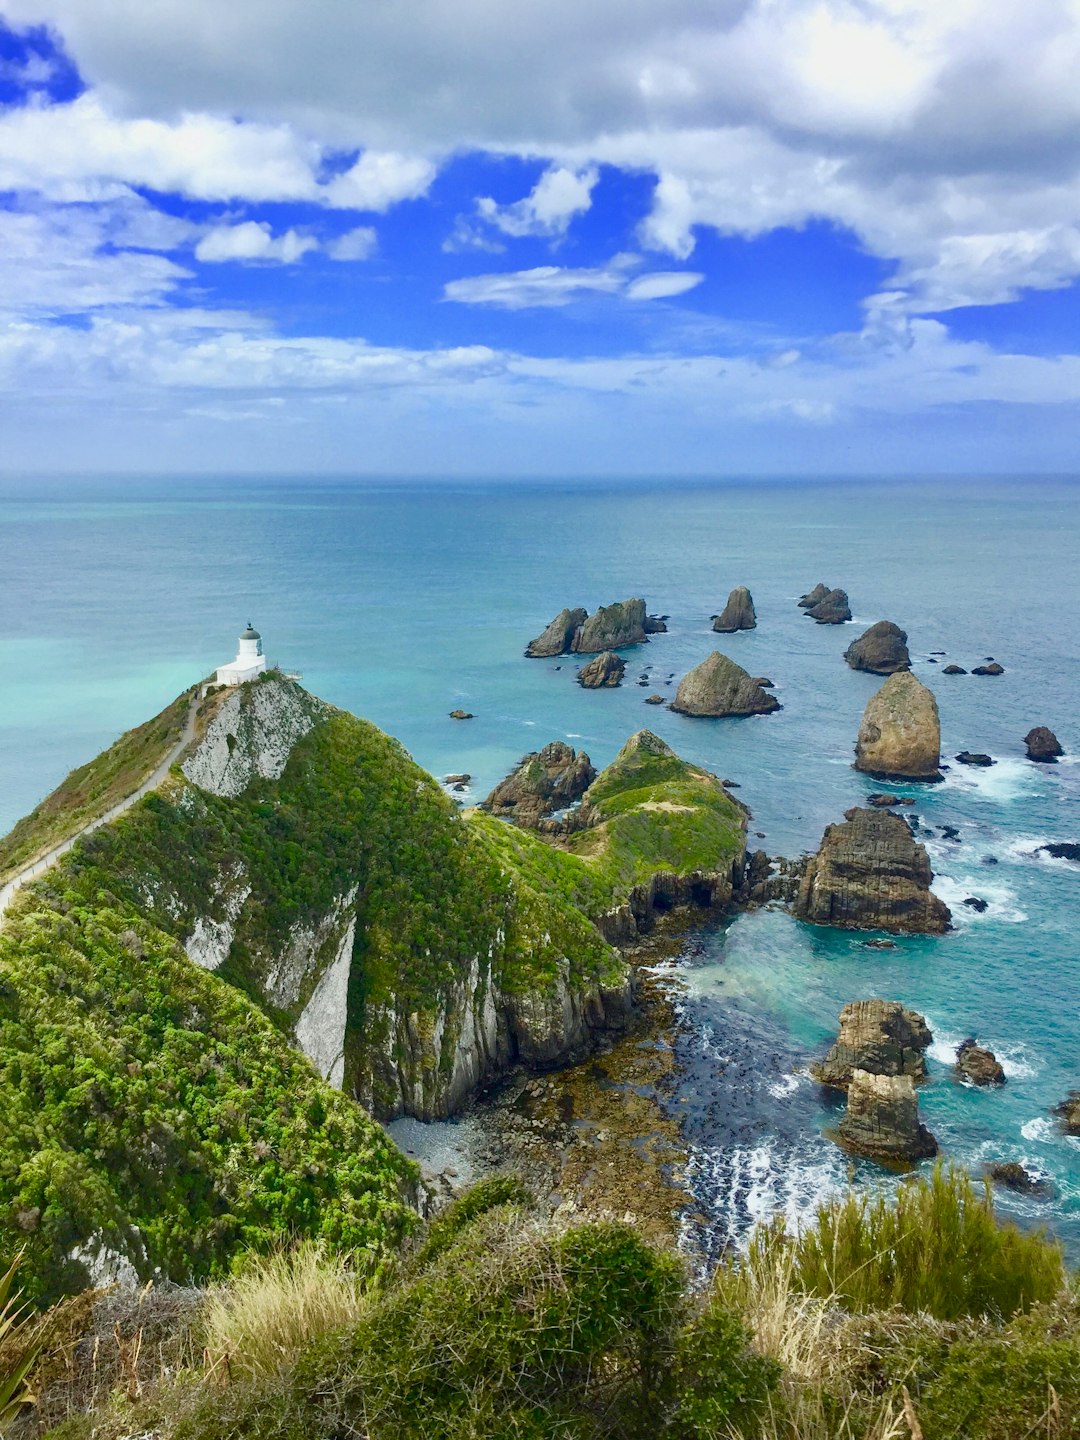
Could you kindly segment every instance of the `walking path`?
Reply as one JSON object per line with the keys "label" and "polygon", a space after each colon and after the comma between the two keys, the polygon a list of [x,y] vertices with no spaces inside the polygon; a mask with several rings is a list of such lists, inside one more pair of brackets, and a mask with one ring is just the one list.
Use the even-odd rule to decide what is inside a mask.
{"label": "walking path", "polygon": [[181,738],[141,786],[102,815],[90,821],[68,838],[16,874],[0,888],[0,924],[4,913],[14,895],[26,882],[47,870],[82,838],[100,826],[116,819],[163,781],[182,752],[194,740],[196,715],[203,687],[199,685],[190,704]]}

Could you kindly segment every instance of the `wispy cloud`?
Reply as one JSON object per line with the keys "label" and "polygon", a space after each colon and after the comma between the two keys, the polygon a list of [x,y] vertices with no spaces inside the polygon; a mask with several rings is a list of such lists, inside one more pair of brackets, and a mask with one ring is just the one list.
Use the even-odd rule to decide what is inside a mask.
{"label": "wispy cloud", "polygon": [[631,300],[648,300],[672,297],[687,292],[702,282],[704,275],[697,272],[652,272],[635,277],[633,272],[641,263],[640,257],[632,254],[619,254],[607,266],[582,268],[543,266],[524,270],[467,277],[449,282],[444,288],[444,299],[467,304],[492,306],[512,310],[540,307],[562,307],[586,298],[604,295],[621,295]]}

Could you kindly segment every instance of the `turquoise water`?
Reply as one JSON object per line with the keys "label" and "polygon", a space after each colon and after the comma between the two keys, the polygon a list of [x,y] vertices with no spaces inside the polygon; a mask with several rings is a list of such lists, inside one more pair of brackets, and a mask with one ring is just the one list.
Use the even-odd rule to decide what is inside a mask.
{"label": "turquoise water", "polygon": [[[564,736],[604,765],[631,731],[648,724],[689,757],[738,782],[769,853],[800,854],[874,786],[849,766],[859,715],[879,681],[847,670],[841,651],[866,624],[889,617],[907,628],[916,673],[936,690],[943,720],[943,754],[986,749],[999,762],[987,771],[953,765],[944,784],[912,791],[942,893],[958,921],[953,933],[874,952],[847,934],[809,929],[774,911],[752,913],[694,939],[679,967],[686,982],[688,1127],[695,1144],[695,1181],[722,1238],[774,1205],[799,1212],[849,1165],[818,1133],[833,1117],[798,1067],[827,1043],[843,1002],[876,993],[922,1009],[935,1032],[933,1077],[922,1098],[925,1117],[947,1153],[975,1166],[990,1158],[1021,1158],[1053,1179],[1060,1193],[1051,1204],[1002,1198],[1004,1207],[1051,1222],[1080,1255],[1080,1144],[1058,1134],[1047,1111],[1079,1082],[1080,867],[1035,853],[1046,840],[1080,840],[1080,765],[1035,766],[1023,759],[1022,735],[1034,724],[1050,724],[1072,757],[1080,753],[1080,484],[1062,480],[683,485],[455,485],[177,480],[173,482],[3,482],[0,491],[0,830],[6,829],[66,773],[235,652],[235,637],[249,618],[261,629],[270,658],[301,671],[310,689],[394,732],[433,774],[470,771],[477,799],[527,750]],[[622,689],[587,693],[574,684],[572,661],[524,661],[522,648],[563,604],[592,606],[638,593],[669,619],[670,631],[630,653]],[[782,711],[742,721],[696,721],[641,702],[716,647],[775,682]],[[953,1046],[974,1032],[1006,1062],[1009,1084],[990,1095],[954,1085],[948,1074]],[[794,606],[798,595],[821,579],[849,590],[855,624],[817,628]],[[713,638],[708,619],[741,583],[752,588],[760,623],[753,633]],[[993,654],[1007,669],[997,680],[940,675],[950,659],[968,668]],[[959,903],[969,894],[989,902],[981,916]],[[468,723],[447,718],[456,706],[476,713]]]}

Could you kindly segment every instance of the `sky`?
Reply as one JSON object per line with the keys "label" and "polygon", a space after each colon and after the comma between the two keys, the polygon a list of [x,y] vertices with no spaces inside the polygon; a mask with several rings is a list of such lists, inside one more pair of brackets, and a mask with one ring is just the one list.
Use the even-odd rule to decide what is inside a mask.
{"label": "sky", "polygon": [[1029,473],[1080,470],[1080,0],[547,0],[0,0],[0,471],[327,473],[480,476]]}

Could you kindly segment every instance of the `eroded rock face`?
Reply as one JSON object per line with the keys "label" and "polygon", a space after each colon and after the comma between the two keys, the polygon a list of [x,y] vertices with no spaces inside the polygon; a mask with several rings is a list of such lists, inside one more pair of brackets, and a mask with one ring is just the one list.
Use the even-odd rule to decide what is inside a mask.
{"label": "eroded rock face", "polygon": [[840,589],[829,590],[815,605],[805,607],[807,616],[819,624],[840,624],[848,622],[852,619],[847,593]]}
{"label": "eroded rock face", "polygon": [[909,1163],[937,1154],[937,1142],[929,1130],[920,1122],[914,1081],[909,1074],[883,1075],[855,1069],[848,1090],[847,1111],[838,1128],[838,1138],[846,1149],[886,1163]]}
{"label": "eroded rock face", "polygon": [[190,782],[218,796],[229,798],[239,797],[256,776],[273,781],[281,776],[296,743],[308,733],[329,709],[323,702],[285,680],[271,679],[231,688],[218,705],[201,740],[196,743],[181,764],[181,771]]}
{"label": "eroded rock face", "polygon": [[854,808],[847,811],[844,823],[827,826],[818,853],[809,859],[793,910],[797,917],[811,923],[858,929],[879,929],[900,933],[942,933],[949,927],[950,911],[930,890],[933,875],[925,848],[917,843],[906,821],[886,810]]}
{"label": "eroded rock face", "polygon": [[531,658],[542,658],[560,655],[569,652],[575,635],[578,629],[587,619],[587,611],[582,608],[564,608],[549,624],[542,633],[527,645],[525,656]]}
{"label": "eroded rock face", "polygon": [[978,1045],[974,1037],[969,1037],[963,1041],[957,1049],[955,1070],[958,1078],[964,1079],[977,1086],[995,1086],[1004,1084],[1006,1080],[1005,1072],[991,1050]]}
{"label": "eroded rock face", "polygon": [[932,692],[909,672],[897,672],[889,677],[867,704],[857,738],[855,768],[879,777],[940,781],[940,723],[937,704]]}
{"label": "eroded rock face", "polygon": [[586,753],[578,753],[563,741],[554,741],[538,752],[525,755],[517,769],[500,782],[482,804],[480,808],[529,828],[536,828],[540,820],[580,799],[598,774]]}
{"label": "eroded rock face", "polygon": [[617,687],[621,682],[626,668],[624,660],[612,651],[608,650],[601,653],[582,667],[577,676],[578,683],[585,688]]}
{"label": "eroded rock face", "polygon": [[1005,673],[1004,668],[997,661],[992,661],[987,664],[973,667],[971,674],[975,676],[999,676]]}
{"label": "eroded rock face", "polygon": [[663,633],[667,633],[667,616],[659,615],[647,615],[644,622],[644,630],[647,635]]}
{"label": "eroded rock face", "polygon": [[671,707],[676,712],[694,716],[711,717],[740,716],[769,713],[780,708],[779,701],[765,690],[741,667],[719,651],[715,651],[681,680]]}
{"label": "eroded rock face", "polygon": [[639,597],[601,607],[584,621],[571,643],[571,650],[578,653],[596,653],[645,642],[647,638],[645,626],[646,616],[645,600]]}
{"label": "eroded rock face", "polygon": [[925,1051],[933,1039],[923,1015],[902,1006],[899,1002],[871,998],[848,1003],[839,1014],[839,1036],[823,1061],[810,1066],[811,1074],[822,1083],[834,1088],[847,1089],[856,1070],[878,1075],[891,1076],[905,1075],[920,1080],[926,1077]]}
{"label": "eroded rock face", "polygon": [[951,663],[943,667],[942,674],[949,675],[966,675],[968,672],[962,667],[954,663]]}
{"label": "eroded rock face", "polygon": [[713,619],[712,630],[719,633],[733,633],[738,631],[756,628],[756,612],[751,594],[746,586],[738,586],[731,591],[723,611]]}
{"label": "eroded rock face", "polygon": [[1024,738],[1028,758],[1039,763],[1057,763],[1057,758],[1065,753],[1054,732],[1045,726],[1038,726],[1030,730]]}
{"label": "eroded rock face", "polygon": [[845,652],[844,658],[851,668],[878,674],[887,675],[910,669],[910,657],[907,645],[907,633],[890,621],[878,621],[852,643]]}

